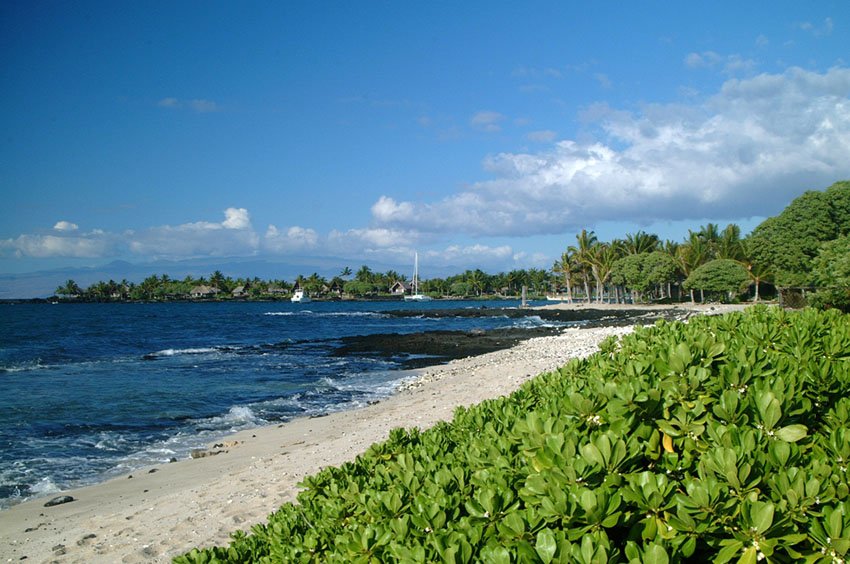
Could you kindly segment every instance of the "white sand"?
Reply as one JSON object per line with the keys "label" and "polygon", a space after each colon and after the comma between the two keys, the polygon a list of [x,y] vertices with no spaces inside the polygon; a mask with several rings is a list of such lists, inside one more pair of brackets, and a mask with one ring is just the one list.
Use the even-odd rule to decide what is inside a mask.
{"label": "white sand", "polygon": [[[528,340],[514,348],[451,362],[446,365],[417,371],[418,380],[390,398],[367,408],[251,430],[229,437],[217,455],[143,469],[102,484],[66,492],[75,498],[73,502],[48,508],[44,507],[45,498],[23,503],[0,512],[0,555],[4,561],[51,562],[166,562],[196,546],[227,545],[231,532],[265,521],[268,515],[297,494],[297,482],[326,466],[342,464],[388,436],[390,430],[397,427],[427,428],[442,420],[449,420],[456,406],[465,406],[511,393],[532,376],[564,365],[569,359],[593,354],[604,337],[629,333],[632,328],[567,329],[562,335]],[[552,307],[577,307],[559,303]]]}

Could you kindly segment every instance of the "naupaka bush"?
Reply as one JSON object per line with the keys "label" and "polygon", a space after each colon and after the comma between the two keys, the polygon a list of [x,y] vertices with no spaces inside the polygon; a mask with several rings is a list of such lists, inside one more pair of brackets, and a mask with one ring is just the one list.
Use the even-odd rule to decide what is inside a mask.
{"label": "naupaka bush", "polygon": [[836,312],[788,312],[775,308],[759,307],[719,317],[696,317],[686,324],[663,322],[605,342],[597,354],[536,378],[508,397],[457,410],[452,421],[425,431],[395,429],[386,442],[376,444],[354,461],[307,478],[295,504],[287,504],[248,534],[235,532],[231,546],[191,551],[176,562],[582,562],[776,561],[843,562],[850,551],[850,489],[846,473],[850,454],[850,318]]}

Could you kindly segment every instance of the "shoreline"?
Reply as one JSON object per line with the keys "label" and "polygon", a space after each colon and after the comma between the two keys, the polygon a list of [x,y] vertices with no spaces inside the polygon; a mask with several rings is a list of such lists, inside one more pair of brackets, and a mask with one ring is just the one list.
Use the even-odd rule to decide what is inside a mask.
{"label": "shoreline", "polygon": [[534,338],[507,349],[407,372],[410,382],[387,399],[367,407],[238,432],[217,443],[219,454],[147,468],[95,485],[64,492],[76,501],[51,507],[43,507],[49,497],[26,501],[0,512],[0,545],[7,547],[5,556],[13,561],[56,562],[165,562],[196,547],[228,544],[230,533],[267,520],[268,515],[296,496],[299,482],[306,476],[355,458],[372,444],[387,439],[390,429],[401,427],[429,428],[439,421],[451,419],[457,406],[466,406],[510,393],[535,375],[561,366],[572,358],[593,354],[604,337],[631,332],[631,327],[564,330],[562,335]]}
{"label": "shoreline", "polygon": [[[367,407],[241,431],[208,446],[208,456],[145,468],[105,482],[56,494],[73,496],[75,501],[51,507],[43,507],[49,496],[27,501],[0,511],[0,545],[7,547],[8,561],[65,562],[165,562],[198,546],[227,545],[232,532],[266,521],[269,514],[288,501],[294,501],[300,480],[328,466],[337,466],[356,457],[374,443],[387,439],[390,430],[397,427],[426,429],[443,420],[450,420],[457,406],[466,406],[511,393],[531,377],[564,365],[570,359],[594,354],[603,338],[632,332],[633,325],[617,327],[569,328],[558,335],[532,338],[512,347],[435,366],[400,372],[399,379],[408,381],[389,397]],[[716,314],[746,306],[713,306],[698,308],[675,307],[683,312]],[[598,309],[599,304],[555,304],[543,308]]]}

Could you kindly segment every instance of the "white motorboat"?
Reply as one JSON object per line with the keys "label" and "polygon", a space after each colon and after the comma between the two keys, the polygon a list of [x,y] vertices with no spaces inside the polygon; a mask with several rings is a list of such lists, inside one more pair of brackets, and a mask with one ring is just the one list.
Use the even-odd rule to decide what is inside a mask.
{"label": "white motorboat", "polygon": [[418,262],[418,253],[415,253],[414,271],[413,280],[413,293],[410,295],[404,295],[404,301],[415,301],[419,302],[430,301],[434,298],[424,294],[420,294],[418,287],[419,283]]}
{"label": "white motorboat", "polygon": [[295,291],[295,292],[291,299],[291,303],[307,303],[312,301],[311,298],[302,290],[300,289]]}

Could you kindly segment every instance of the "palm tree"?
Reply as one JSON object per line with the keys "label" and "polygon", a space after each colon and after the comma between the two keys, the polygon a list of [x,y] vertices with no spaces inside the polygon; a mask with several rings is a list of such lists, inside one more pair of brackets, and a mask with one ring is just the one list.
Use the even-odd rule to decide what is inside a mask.
{"label": "palm tree", "polygon": [[[677,262],[685,277],[687,278],[691,272],[706,262],[710,259],[710,249],[709,244],[705,238],[699,234],[689,230],[689,238],[687,242],[679,247],[677,253]],[[694,290],[690,289],[691,302],[695,304]],[[704,296],[701,290],[701,300],[704,300]]]}
{"label": "palm tree", "polygon": [[224,276],[222,272],[217,269],[210,277],[210,285],[220,290],[226,290],[226,281]]}
{"label": "palm tree", "polygon": [[306,279],[304,283],[308,292],[313,295],[317,295],[322,292],[323,288],[326,284],[326,280],[314,272],[310,277]]}
{"label": "palm tree", "polygon": [[69,279],[62,285],[58,287],[55,291],[56,295],[67,296],[77,296],[81,294],[82,290],[79,286],[73,279]]}
{"label": "palm tree", "polygon": [[543,269],[531,268],[528,272],[528,277],[534,292],[539,295],[545,293],[549,282],[549,275],[547,271]]}
{"label": "palm tree", "polygon": [[741,258],[739,261],[746,269],[752,285],[755,287],[754,302],[758,303],[760,298],[759,291],[759,287],[760,283],[770,280],[773,274],[770,267],[756,261],[749,238],[748,240],[741,241]]}
{"label": "palm tree", "polygon": [[623,242],[627,254],[640,254],[655,251],[659,247],[660,243],[658,236],[654,234],[648,234],[643,231],[638,231],[637,233],[631,234],[626,234],[626,238]]}
{"label": "palm tree", "polygon": [[478,296],[481,296],[483,290],[486,282],[484,273],[479,268],[474,271],[467,271],[465,275],[465,280]]}
{"label": "palm tree", "polygon": [[340,278],[345,279],[346,279],[352,275],[352,271],[350,267],[346,266],[341,271],[339,275]]}
{"label": "palm tree", "polygon": [[358,282],[367,283],[372,283],[374,276],[372,271],[367,265],[362,265],[356,274],[355,278]]}
{"label": "palm tree", "polygon": [[559,274],[563,276],[563,281],[567,291],[567,299],[568,303],[572,303],[572,277],[575,266],[575,262],[569,252],[564,252],[562,255],[560,260],[555,262],[552,269],[554,273]]}
{"label": "palm tree", "polygon": [[582,229],[581,233],[576,235],[577,245],[568,247],[568,251],[573,254],[580,272],[583,276],[583,280],[586,300],[590,303],[589,274],[592,264],[590,255],[592,247],[597,241],[597,237],[593,231],[588,233],[586,229]]}
{"label": "palm tree", "polygon": [[[613,270],[615,261],[620,258],[620,254],[618,246],[606,244],[602,243],[595,246],[595,251],[593,254],[593,259],[594,275],[596,279],[597,287],[597,302],[601,303],[603,300],[605,285],[610,278]],[[619,301],[619,295],[616,300]]]}
{"label": "palm tree", "polygon": [[716,257],[721,237],[718,225],[709,222],[707,225],[700,227],[700,231],[696,234],[706,245],[705,249],[707,253],[705,262]]}
{"label": "palm tree", "polygon": [[[679,268],[678,251],[681,245],[681,244],[672,240],[665,240],[661,250],[672,258]],[[671,282],[667,281],[667,293],[672,299],[672,293]],[[676,285],[680,284],[684,277],[681,274],[681,268],[677,277],[678,281]],[[681,288],[679,288],[679,295],[678,299],[681,300]]]}
{"label": "palm tree", "polygon": [[721,234],[717,244],[717,258],[722,259],[729,259],[739,261],[744,258],[742,243],[740,236],[740,227],[735,224],[728,224]]}

